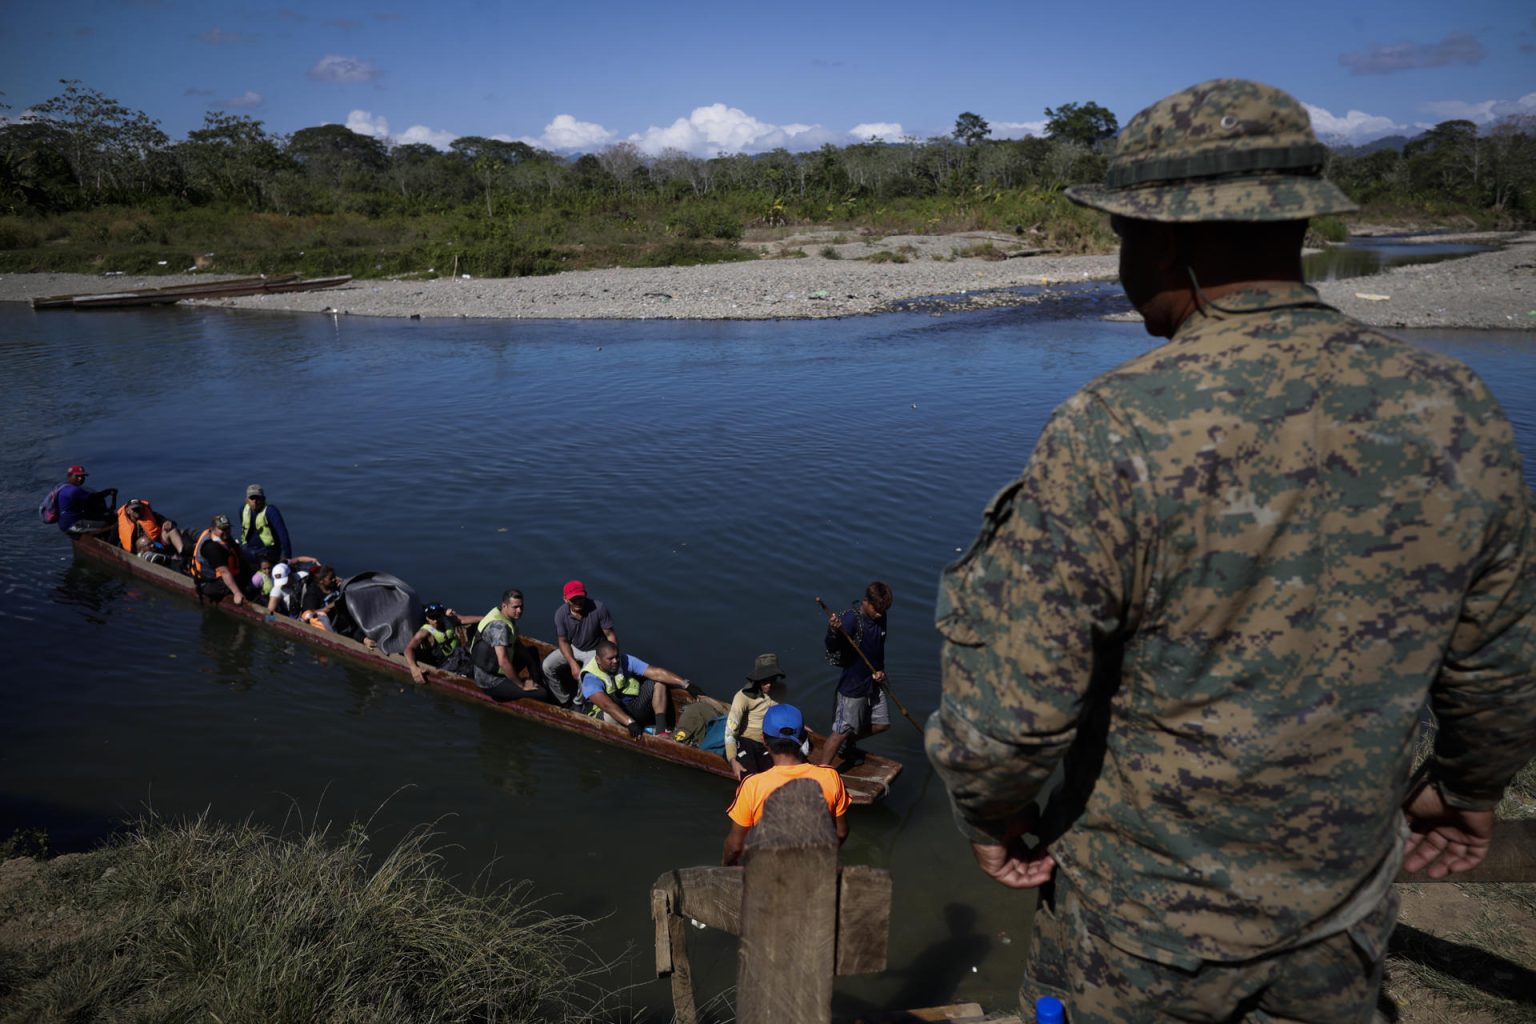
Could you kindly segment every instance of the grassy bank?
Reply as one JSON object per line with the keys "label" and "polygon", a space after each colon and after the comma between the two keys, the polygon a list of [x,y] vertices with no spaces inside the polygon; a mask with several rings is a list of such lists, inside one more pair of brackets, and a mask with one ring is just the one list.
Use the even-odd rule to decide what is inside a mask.
{"label": "grassy bank", "polygon": [[577,937],[587,922],[540,911],[525,885],[484,893],[463,892],[443,880],[426,831],[417,830],[382,857],[373,857],[360,827],[334,837],[319,829],[283,836],[251,825],[228,826],[201,820],[173,823],[145,819],[100,851],[48,861],[10,860],[0,874],[0,1022],[141,1021],[294,1022],[587,1021],[601,1011],[600,967]]}
{"label": "grassy bank", "polygon": [[220,273],[300,272],[311,275],[351,274],[359,278],[469,274],[479,277],[532,276],[579,269],[683,265],[757,259],[760,251],[743,241],[750,236],[798,227],[823,227],[861,235],[940,234],[974,229],[1010,233],[1024,245],[1065,253],[1108,252],[1115,243],[1104,216],[1073,206],[1057,193],[1027,190],[977,191],[964,196],[844,202],[827,206],[784,204],[767,194],[708,199],[610,198],[535,207],[508,204],[492,216],[474,205],[437,213],[344,213],[289,215],[162,203],[153,207],[105,208],[45,215],[0,217],[0,272],[183,273],[194,267]]}

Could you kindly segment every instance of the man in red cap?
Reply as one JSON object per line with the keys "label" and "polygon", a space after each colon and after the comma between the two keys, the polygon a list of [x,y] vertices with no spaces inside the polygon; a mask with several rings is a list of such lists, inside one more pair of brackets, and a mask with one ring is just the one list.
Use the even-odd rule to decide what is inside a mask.
{"label": "man in red cap", "polygon": [[594,658],[597,643],[603,639],[618,645],[610,611],[604,603],[590,598],[581,580],[570,580],[563,588],[564,603],[556,609],[554,620],[558,648],[544,659],[542,667],[545,684],[558,703],[569,706],[574,700],[578,691],[574,679],[581,667]]}
{"label": "man in red cap", "polygon": [[81,529],[109,526],[116,501],[116,488],[97,492],[91,491],[83,486],[88,473],[82,465],[76,464],[69,467],[66,474],[66,483],[58,490],[57,499],[59,514],[57,521],[60,531],[69,532],[78,523]]}

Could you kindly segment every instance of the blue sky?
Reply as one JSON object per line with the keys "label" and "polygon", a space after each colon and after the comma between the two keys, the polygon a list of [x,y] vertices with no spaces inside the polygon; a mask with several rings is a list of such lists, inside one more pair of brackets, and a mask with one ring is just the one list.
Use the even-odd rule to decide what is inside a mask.
{"label": "blue sky", "polygon": [[1092,100],[1112,109],[1122,121],[1165,94],[1210,77],[1247,76],[1283,87],[1310,106],[1320,134],[1354,143],[1463,116],[1486,124],[1510,112],[1536,115],[1536,11],[1528,1],[1472,0],[1456,3],[1294,0],[1290,4],[1116,2],[1039,4],[1018,0],[938,3],[780,0],[774,3],[559,0],[499,3],[465,0],[402,4],[387,0],[203,2],[184,0],[78,0],[69,4],[0,0],[0,91],[11,118],[59,91],[58,79],[75,79],[159,120],[174,139],[199,126],[208,109],[250,114],[278,133],[331,122],[394,141],[444,144],[460,134],[518,139],[561,152],[592,151],[626,140],[653,154],[670,146],[698,155],[948,133],[962,110],[981,114],[1001,137],[1038,132],[1045,107]]}

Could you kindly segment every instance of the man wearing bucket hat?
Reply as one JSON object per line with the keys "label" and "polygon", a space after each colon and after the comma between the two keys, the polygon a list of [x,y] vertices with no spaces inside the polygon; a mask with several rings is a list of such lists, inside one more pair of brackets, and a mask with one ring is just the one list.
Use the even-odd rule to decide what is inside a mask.
{"label": "man wearing bucket hat", "polygon": [[748,832],[761,818],[764,804],[770,795],[782,786],[797,779],[810,779],[818,783],[833,819],[839,843],[846,840],[848,832],[846,814],[851,804],[839,773],[834,768],[808,763],[806,757],[808,745],[802,714],[793,704],[775,704],[767,709],[762,720],[763,738],[773,763],[766,771],[748,775],[739,785],[736,796],[727,812],[732,824],[725,841],[721,862],[727,867],[738,863],[744,849]]}
{"label": "man wearing bucket hat", "polygon": [[[972,550],[944,573],[938,605],[944,693],[926,742],[982,871],[1012,888],[1043,887],[1020,1001],[1061,997],[1074,1024],[1141,1019],[1362,1021],[1370,1016],[1397,907],[1391,884],[1401,866],[1441,876],[1481,862],[1504,785],[1536,752],[1536,594],[1530,502],[1509,423],[1483,383],[1464,366],[1364,327],[1323,304],[1302,279],[1299,251],[1308,217],[1353,209],[1346,197],[1319,176],[1325,154],[1294,98],[1252,81],[1218,80],[1180,91],[1136,115],[1117,141],[1105,185],[1069,189],[1072,200],[1110,213],[1121,242],[1121,284],[1151,333],[1171,340],[1090,383],[1053,413],[1021,478],[994,498]],[[1417,719],[1427,699],[1440,724],[1423,779],[1409,780]],[[1059,764],[1065,779],[1038,815],[1033,805]]]}

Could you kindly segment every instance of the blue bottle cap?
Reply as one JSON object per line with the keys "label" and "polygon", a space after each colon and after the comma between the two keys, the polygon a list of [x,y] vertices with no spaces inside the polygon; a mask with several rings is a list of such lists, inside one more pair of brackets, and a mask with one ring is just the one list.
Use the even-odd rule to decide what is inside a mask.
{"label": "blue bottle cap", "polygon": [[1064,1024],[1065,1016],[1064,1006],[1060,999],[1050,996],[1045,996],[1037,999],[1035,1006],[1035,1016],[1037,1024]]}

